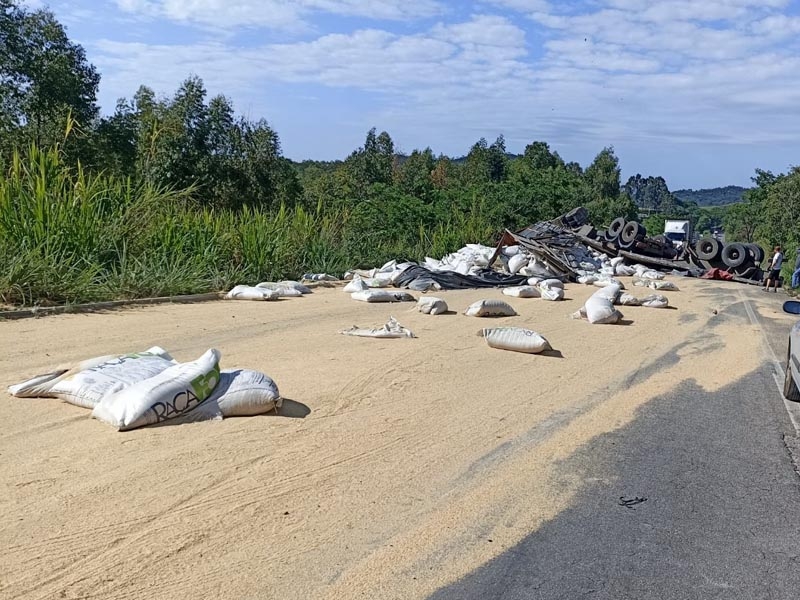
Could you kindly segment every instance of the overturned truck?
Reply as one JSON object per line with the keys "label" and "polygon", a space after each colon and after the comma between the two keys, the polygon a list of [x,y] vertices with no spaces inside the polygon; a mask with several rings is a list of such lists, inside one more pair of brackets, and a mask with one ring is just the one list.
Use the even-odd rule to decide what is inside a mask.
{"label": "overturned truck", "polygon": [[676,271],[689,276],[700,276],[715,269],[729,273],[726,277],[742,283],[759,284],[763,279],[761,264],[765,257],[764,250],[756,244],[724,243],[712,237],[703,237],[695,242],[678,248],[664,235],[648,236],[644,225],[636,220],[628,221],[621,217],[614,220],[607,228],[599,230],[589,223],[586,208],[579,207],[553,220],[540,222],[516,232],[505,231],[489,264],[493,264],[504,246],[517,244],[541,260],[553,271],[574,281],[580,270],[584,247],[588,247],[612,257],[620,256],[631,262],[662,270]]}

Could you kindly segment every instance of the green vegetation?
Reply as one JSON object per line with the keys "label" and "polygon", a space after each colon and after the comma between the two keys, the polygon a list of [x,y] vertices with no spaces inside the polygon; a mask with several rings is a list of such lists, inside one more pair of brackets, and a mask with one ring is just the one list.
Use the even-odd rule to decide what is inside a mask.
{"label": "green vegetation", "polygon": [[724,187],[696,190],[686,189],[673,191],[673,195],[681,201],[686,202],[693,202],[702,207],[716,207],[728,205],[741,202],[747,189],[739,186],[728,186]]}
{"label": "green vegetation", "polygon": [[564,160],[543,141],[532,141],[520,156],[508,154],[502,135],[492,143],[479,139],[460,160],[436,154],[428,147],[400,157],[388,132],[368,131],[363,145],[342,161],[293,163],[282,156],[279,136],[265,120],[253,121],[236,115],[231,101],[221,95],[208,99],[201,79],[189,77],[170,98],[157,98],[152,90],[142,86],[130,100],[120,100],[113,115],[100,118],[95,99],[100,76],[49,11],[25,9],[18,0],[0,0],[0,302],[15,305],[49,304],[223,290],[234,284],[300,276],[305,272],[342,272],[350,268],[375,266],[391,259],[421,259],[426,255],[440,257],[471,241],[493,244],[504,228],[516,229],[584,205],[596,227],[604,226],[617,216],[647,215],[663,227],[663,218],[692,218],[701,230],[722,224],[736,237],[797,243],[794,212],[785,213],[776,199],[799,196],[796,173],[778,177],[759,172],[757,187],[745,194],[745,201],[728,209],[702,209],[671,194],[662,178],[635,176],[621,186],[619,162],[612,147],[602,149],[588,167]]}

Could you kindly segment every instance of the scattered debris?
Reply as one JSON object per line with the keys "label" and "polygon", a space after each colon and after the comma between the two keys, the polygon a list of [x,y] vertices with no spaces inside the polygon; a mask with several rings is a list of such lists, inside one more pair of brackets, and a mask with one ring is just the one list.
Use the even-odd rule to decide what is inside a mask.
{"label": "scattered debris", "polygon": [[346,335],[362,337],[379,338],[414,338],[416,337],[411,330],[401,325],[394,317],[390,317],[388,322],[381,327],[368,329],[360,328],[355,325],[349,329],[340,331],[341,334]]}
{"label": "scattered debris", "polygon": [[627,508],[634,510],[634,506],[647,501],[647,497],[638,497],[638,496],[629,499],[624,496],[620,496],[618,504]]}

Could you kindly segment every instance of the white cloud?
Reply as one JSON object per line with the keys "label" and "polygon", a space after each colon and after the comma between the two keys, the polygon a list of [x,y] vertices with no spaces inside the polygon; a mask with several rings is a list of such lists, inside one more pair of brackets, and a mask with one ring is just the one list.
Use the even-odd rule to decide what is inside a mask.
{"label": "white cloud", "polygon": [[[261,91],[298,84],[296,97],[319,96],[314,118],[333,122],[329,130],[346,129],[327,108],[326,90],[338,90],[366,106],[357,123],[346,123],[361,134],[372,125],[390,131],[408,149],[448,140],[451,146],[435,150],[460,153],[479,137],[492,138],[502,131],[509,143],[523,145],[537,138],[561,146],[600,148],[606,145],[638,144],[649,149],[691,143],[739,145],[793,143],[800,137],[800,124],[795,117],[800,98],[799,18],[788,14],[786,0],[711,0],[707,2],[624,0],[597,0],[580,14],[575,3],[549,3],[536,0],[479,0],[472,7],[498,7],[524,12],[530,19],[515,19],[495,14],[474,15],[462,21],[445,20],[422,31],[395,32],[376,28],[320,35],[301,42],[237,47],[232,39],[181,45],[124,43],[105,39],[90,46],[90,58],[103,72],[103,97],[130,96],[142,82],[170,95],[190,72],[201,76],[212,93],[224,92],[239,106],[251,107],[254,118],[274,116]],[[318,10],[366,13],[391,18],[434,13],[442,7],[435,2],[385,2],[377,8],[354,0],[310,0],[283,4],[288,12],[270,15],[258,8],[250,22],[263,25],[260,19],[288,26]],[[172,5],[169,0],[117,0],[139,14],[171,10],[173,20],[210,22],[214,0],[196,0],[197,13],[186,12],[188,1]],[[228,18],[232,24],[243,24],[248,0],[232,0]],[[287,116],[294,132],[307,115]]]}
{"label": "white cloud", "polygon": [[398,91],[411,96],[421,87],[447,85],[469,85],[471,81],[495,81],[513,71],[524,73],[528,68],[516,59],[524,55],[524,32],[502,17],[476,17],[468,22],[450,25],[438,25],[426,34],[399,35],[373,29],[356,31],[350,34],[329,34],[309,42],[266,45],[251,49],[237,48],[216,42],[185,46],[126,43],[104,40],[95,44],[99,54],[96,61],[107,79],[120,83],[127,81],[133,88],[140,82],[148,82],[168,92],[191,71],[212,80],[223,80],[235,90],[250,90],[254,81],[310,82],[339,87],[352,87],[379,92]]}
{"label": "white cloud", "polygon": [[116,0],[117,6],[123,11],[150,17],[162,17],[173,21],[193,23],[220,28],[251,27],[261,26],[277,29],[301,29],[305,27],[307,18],[314,13],[328,13],[336,15],[392,20],[405,20],[435,16],[443,13],[443,6],[436,0],[272,0]]}

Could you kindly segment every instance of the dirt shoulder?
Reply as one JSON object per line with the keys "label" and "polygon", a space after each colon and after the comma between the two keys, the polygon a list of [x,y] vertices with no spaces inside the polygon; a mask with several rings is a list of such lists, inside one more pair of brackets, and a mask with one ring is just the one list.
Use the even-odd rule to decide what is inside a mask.
{"label": "dirt shoulder", "polygon": [[[579,483],[554,474],[553,466],[596,436],[623,426],[641,406],[686,378],[712,389],[759,366],[764,356],[754,349],[752,326],[728,308],[747,298],[780,320],[779,297],[743,285],[675,278],[682,291],[666,293],[675,309],[622,308],[628,325],[600,327],[568,318],[596,288],[568,285],[565,302],[506,298],[497,289],[437,293],[459,314],[432,316],[417,313],[410,304],[381,305],[355,302],[339,289],[318,289],[310,296],[273,302],[218,302],[133,308],[100,314],[76,314],[0,323],[0,335],[7,350],[0,359],[0,386],[91,356],[142,350],[157,343],[180,360],[194,359],[211,346],[222,351],[222,367],[258,368],[273,377],[294,408],[286,414],[145,429],[122,434],[89,417],[88,411],[51,399],[17,399],[6,395],[0,400],[3,521],[0,525],[0,597],[51,598],[421,598],[488,561],[567,507]],[[544,335],[562,356],[532,356],[490,349],[475,333],[484,326],[526,326]],[[416,333],[418,339],[377,340],[341,336],[337,332],[350,326],[380,326],[391,314]],[[461,313],[474,299],[504,297],[521,316],[493,320],[465,317]],[[648,293],[622,278],[636,296]]]}

